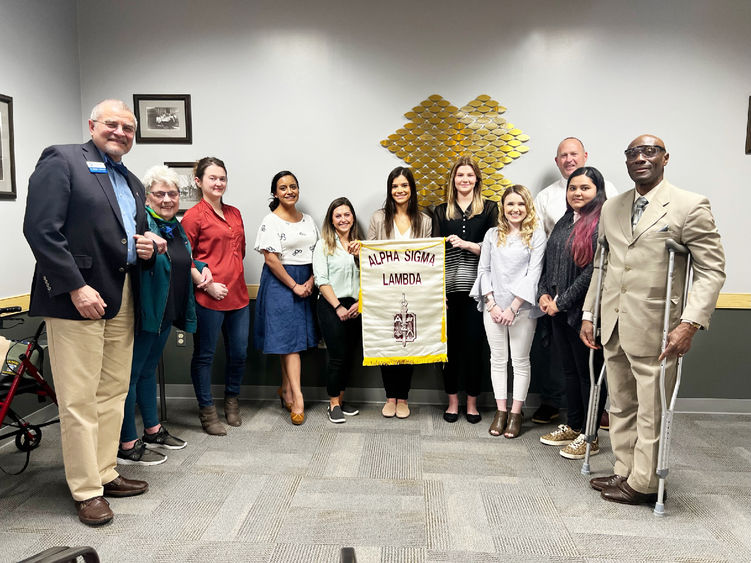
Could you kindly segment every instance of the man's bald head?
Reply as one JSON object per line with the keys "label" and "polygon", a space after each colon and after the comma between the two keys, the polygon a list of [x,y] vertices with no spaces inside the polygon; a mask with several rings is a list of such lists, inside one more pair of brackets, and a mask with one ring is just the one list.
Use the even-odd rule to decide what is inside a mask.
{"label": "man's bald head", "polygon": [[581,140],[575,137],[567,137],[559,144],[556,155],[555,161],[564,179],[568,179],[572,172],[585,165],[588,155]]}
{"label": "man's bald head", "polygon": [[664,167],[668,164],[669,156],[664,141],[655,135],[643,134],[632,141],[625,152],[626,156],[626,164],[629,175],[634,182],[637,190],[642,195],[647,193],[661,182],[664,176]]}

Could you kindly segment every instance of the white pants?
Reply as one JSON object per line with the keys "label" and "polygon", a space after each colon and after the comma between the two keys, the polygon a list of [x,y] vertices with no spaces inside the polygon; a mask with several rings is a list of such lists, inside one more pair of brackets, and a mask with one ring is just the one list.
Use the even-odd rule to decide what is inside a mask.
{"label": "white pants", "polygon": [[507,386],[508,372],[507,366],[510,347],[514,377],[513,384],[513,400],[525,401],[530,383],[530,351],[537,321],[527,317],[527,311],[518,317],[510,327],[493,321],[489,312],[484,311],[483,318],[486,333],[491,353],[490,357],[491,377],[495,399],[500,400],[507,400],[508,396]]}

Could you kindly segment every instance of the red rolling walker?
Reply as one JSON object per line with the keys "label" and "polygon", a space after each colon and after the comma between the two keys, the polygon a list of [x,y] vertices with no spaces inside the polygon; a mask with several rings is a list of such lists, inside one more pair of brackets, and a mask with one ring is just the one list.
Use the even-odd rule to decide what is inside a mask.
{"label": "red rolling walker", "polygon": [[[32,424],[16,413],[11,407],[14,398],[21,394],[35,394],[41,403],[48,399],[57,404],[55,392],[43,377],[44,355],[44,347],[41,341],[45,332],[45,323],[41,322],[33,337],[27,340],[15,341],[4,341],[8,348],[0,374],[0,429],[0,441],[14,436],[16,447],[27,454],[24,466],[16,474],[23,472],[28,467],[30,452],[40,445],[42,435],[42,427],[59,422],[59,418],[40,424]],[[0,308],[0,329],[6,328],[3,324],[4,314],[20,312],[20,307]],[[23,321],[19,319],[18,324]]]}

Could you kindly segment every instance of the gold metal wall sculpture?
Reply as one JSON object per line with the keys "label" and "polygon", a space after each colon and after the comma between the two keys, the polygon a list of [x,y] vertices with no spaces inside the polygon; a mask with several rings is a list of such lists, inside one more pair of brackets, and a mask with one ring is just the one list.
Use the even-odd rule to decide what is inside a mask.
{"label": "gold metal wall sculpture", "polygon": [[412,168],[419,191],[420,204],[424,206],[434,205],[445,201],[445,188],[451,167],[457,158],[464,154],[471,154],[478,163],[483,174],[483,194],[486,198],[498,201],[506,187],[513,184],[500,172],[504,167],[527,152],[529,148],[523,144],[530,138],[500,116],[507,110],[488,95],[480,95],[461,108],[457,108],[441,96],[434,94],[403,115],[410,120],[401,128],[381,141],[382,145]]}

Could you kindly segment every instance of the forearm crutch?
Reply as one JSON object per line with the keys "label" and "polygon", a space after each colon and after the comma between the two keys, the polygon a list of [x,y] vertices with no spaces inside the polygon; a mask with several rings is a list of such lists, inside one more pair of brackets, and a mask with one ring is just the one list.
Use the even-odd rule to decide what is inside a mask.
{"label": "forearm crutch", "polygon": [[[605,363],[601,368],[599,376],[595,381],[594,358],[595,350],[590,349],[589,356],[590,392],[585,431],[586,450],[583,464],[581,470],[582,474],[589,475],[591,471],[589,463],[591,446],[596,437],[596,420],[601,387],[605,374]],[[599,329],[598,325],[600,310],[604,263],[609,249],[607,241],[604,237],[599,240],[600,251],[597,281],[597,289],[593,314],[593,336],[596,342]]]}
{"label": "forearm crutch", "polygon": [[[663,358],[660,365],[660,377],[659,382],[662,412],[658,456],[656,473],[659,478],[658,492],[654,512],[655,516],[664,516],[664,502],[665,480],[669,472],[668,463],[672,421],[681,378],[683,356],[678,356],[677,361],[677,373],[674,389],[668,406],[667,402],[665,381],[667,358]],[[665,352],[670,323],[672,283],[676,254],[683,254],[687,255],[682,305],[685,306],[690,285],[691,273],[691,256],[688,248],[676,242],[672,239],[666,239],[666,247],[669,257],[666,285],[666,294],[661,351]]]}

